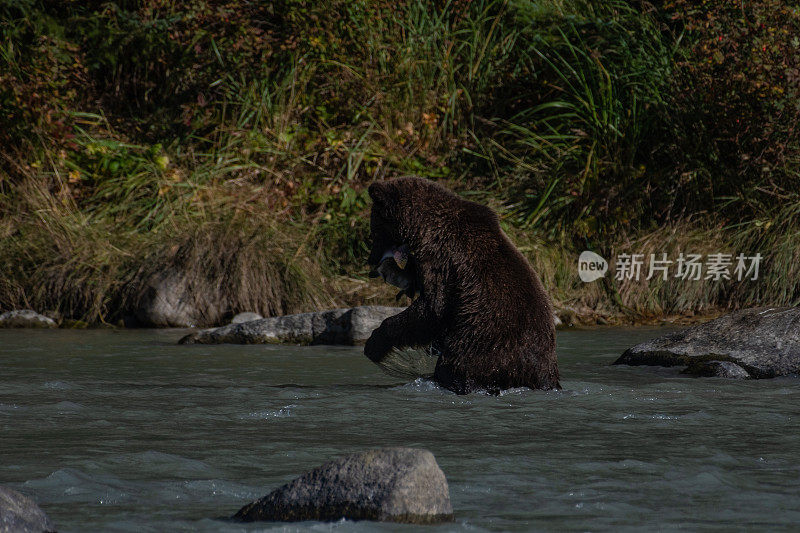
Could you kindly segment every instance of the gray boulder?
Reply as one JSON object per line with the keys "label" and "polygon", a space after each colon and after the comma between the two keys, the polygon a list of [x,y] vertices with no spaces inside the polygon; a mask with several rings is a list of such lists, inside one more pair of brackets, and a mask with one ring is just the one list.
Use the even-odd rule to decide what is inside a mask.
{"label": "gray boulder", "polygon": [[405,309],[405,307],[375,306],[359,306],[350,309],[350,312],[346,319],[349,323],[349,328],[346,336],[347,342],[342,344],[360,344],[365,342],[370,336],[375,329],[377,329],[384,320],[399,313]]}
{"label": "gray boulder", "polygon": [[139,298],[135,311],[135,317],[140,326],[155,327],[194,327],[217,323],[221,314],[218,309],[202,309],[198,304],[190,288],[189,280],[175,269],[170,269],[153,276],[148,282]]}
{"label": "gray boulder", "polygon": [[275,343],[356,345],[364,342],[383,320],[400,312],[404,308],[379,306],[363,306],[349,309],[340,309],[267,318],[214,328],[191,333],[180,340],[180,344],[271,344]]}
{"label": "gray boulder", "polygon": [[341,519],[386,521],[425,524],[453,520],[453,514],[447,481],[432,453],[426,450],[407,448],[384,448],[353,454],[325,464],[284,485],[263,498],[245,506],[232,518],[242,521],[333,521]]}
{"label": "gray boulder", "polygon": [[57,323],[53,320],[43,315],[39,314],[32,310],[14,310],[0,314],[0,328],[57,328]]}
{"label": "gray boulder", "polygon": [[262,319],[263,318],[260,314],[253,312],[242,312],[234,316],[231,321],[231,324],[237,324],[250,321]]}
{"label": "gray boulder", "polygon": [[0,486],[0,533],[30,533],[55,532],[55,527],[48,517],[38,506],[33,499],[7,487]]}
{"label": "gray boulder", "polygon": [[769,378],[800,373],[800,308],[757,308],[738,311],[703,324],[698,325],[645,342],[628,349],[614,364],[672,366],[687,366],[685,372],[696,375],[735,378]]}

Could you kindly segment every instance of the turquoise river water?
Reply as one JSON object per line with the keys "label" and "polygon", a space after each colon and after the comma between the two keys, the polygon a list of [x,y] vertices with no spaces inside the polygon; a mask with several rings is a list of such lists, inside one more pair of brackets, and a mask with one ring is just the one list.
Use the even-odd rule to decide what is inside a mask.
{"label": "turquoise river water", "polygon": [[674,369],[609,365],[627,347],[663,332],[655,327],[558,332],[558,353],[564,390],[556,392],[514,390],[498,397],[476,394],[459,397],[421,380],[409,383],[386,375],[364,357],[358,347],[178,346],[183,330],[0,331],[0,483],[32,495],[62,531],[389,531],[418,529],[410,526],[356,522],[241,525],[219,520],[309,469],[339,455],[372,447],[398,445],[430,448],[448,478],[455,515],[454,523],[420,529],[444,531],[793,530],[800,528],[800,379],[733,381],[685,377]]}

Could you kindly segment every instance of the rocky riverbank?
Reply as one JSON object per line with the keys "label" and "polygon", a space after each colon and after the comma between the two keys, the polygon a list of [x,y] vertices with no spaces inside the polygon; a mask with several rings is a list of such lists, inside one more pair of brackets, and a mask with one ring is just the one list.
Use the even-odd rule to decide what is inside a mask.
{"label": "rocky riverbank", "polygon": [[[81,320],[61,317],[57,312],[38,312],[30,309],[12,310],[0,314],[0,328],[18,328],[33,327],[79,329],[94,327],[125,327],[132,328],[145,327],[168,328],[196,328],[194,317],[200,312],[188,310],[185,302],[172,308],[166,306],[161,302],[157,319],[142,321],[136,316],[151,316],[147,310],[114,324],[91,324]],[[596,310],[586,306],[563,305],[554,307],[554,318],[557,329],[617,326],[662,325],[666,324],[689,325],[706,322],[723,314],[722,309],[703,313],[688,312],[679,314],[659,315],[640,315]],[[276,320],[276,328],[281,328],[285,331],[277,336],[291,343],[293,336],[286,330],[306,320],[314,321],[335,319],[349,309],[368,308],[394,309],[397,313],[405,307],[369,305],[355,307],[317,311],[268,318]],[[252,312],[242,312],[230,318],[230,324],[222,323],[202,331],[224,328],[230,325],[244,323],[264,318],[260,314]],[[303,331],[294,337],[300,337],[300,343],[312,343],[303,339],[308,337],[306,333],[313,330],[309,325],[297,326]],[[198,335],[198,339],[212,337],[205,335]],[[219,315],[218,320],[222,320],[223,315]],[[231,333],[232,329],[222,330]]]}
{"label": "rocky riverbank", "polygon": [[219,344],[223,343],[244,344],[266,344],[279,343],[302,344],[328,344],[351,345],[363,343],[383,320],[400,312],[405,308],[398,307],[373,306],[363,306],[347,309],[338,309],[237,322],[221,327],[202,330],[189,334],[180,340],[180,344]]}
{"label": "rocky riverbank", "polygon": [[[692,326],[629,348],[614,364],[634,365],[683,366],[685,374],[731,378],[767,378],[800,373],[800,308],[759,308],[742,310],[716,317],[701,315],[684,315],[638,320],[617,316],[599,314],[590,309],[563,307],[556,310],[554,319],[558,328],[659,324],[687,325]],[[383,320],[402,311],[403,307],[379,306],[360,306],[356,307],[264,318],[255,313],[239,313],[229,325],[193,331],[179,340],[180,344],[305,344],[354,345],[363,344]],[[75,322],[57,320],[31,310],[16,310],[0,313],[0,328],[41,328],[74,327]]]}

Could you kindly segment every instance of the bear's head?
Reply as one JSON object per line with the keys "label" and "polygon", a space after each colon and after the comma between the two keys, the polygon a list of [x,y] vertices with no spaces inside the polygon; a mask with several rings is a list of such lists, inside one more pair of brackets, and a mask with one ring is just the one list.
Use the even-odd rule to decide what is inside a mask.
{"label": "bear's head", "polygon": [[378,267],[395,250],[403,246],[403,238],[400,233],[401,228],[400,217],[402,211],[400,207],[401,202],[399,189],[390,182],[374,182],[369,187],[368,191],[373,203],[370,220],[370,236],[372,243],[372,248],[368,260],[369,266]]}
{"label": "bear's head", "polygon": [[403,177],[385,181],[374,182],[370,185],[368,191],[373,203],[371,214],[371,233],[372,247],[368,262],[372,266],[379,266],[384,259],[394,251],[401,248],[408,249],[412,258],[425,247],[435,247],[440,235],[448,233],[442,231],[443,227],[451,224],[459,218],[458,213],[464,201],[443,187],[426,179],[415,177]]}
{"label": "bear's head", "polygon": [[460,198],[434,182],[419,177],[403,177],[387,181],[373,182],[367,190],[373,202],[371,213],[371,234],[372,246],[368,262],[374,269],[369,275],[376,277],[380,276],[388,283],[402,289],[398,296],[405,294],[413,298],[416,291],[422,291],[423,285],[418,269],[417,254],[426,249],[438,249],[436,242],[438,238],[437,233],[448,234],[440,231],[443,221],[452,221],[460,203]]}
{"label": "bear's head", "polygon": [[371,233],[372,247],[368,262],[374,268],[370,273],[370,277],[382,277],[386,283],[402,289],[396,296],[398,300],[404,294],[413,299],[416,292],[420,287],[415,262],[406,245],[401,231],[403,216],[401,190],[392,182],[375,182],[368,189],[373,202],[371,213]]}

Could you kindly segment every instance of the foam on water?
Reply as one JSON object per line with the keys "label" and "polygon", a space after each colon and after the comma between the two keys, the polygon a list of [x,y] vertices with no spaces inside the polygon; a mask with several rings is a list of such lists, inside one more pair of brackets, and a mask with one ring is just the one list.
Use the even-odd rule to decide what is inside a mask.
{"label": "foam on water", "polygon": [[243,419],[259,419],[268,420],[274,418],[284,418],[292,416],[292,411],[298,406],[295,404],[290,404],[278,409],[268,409],[249,413],[240,417]]}
{"label": "foam on water", "polygon": [[69,390],[74,388],[74,385],[61,381],[50,381],[44,383],[43,388],[51,390]]}

